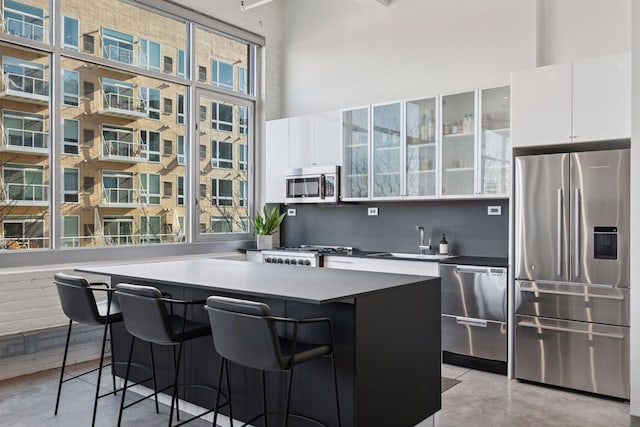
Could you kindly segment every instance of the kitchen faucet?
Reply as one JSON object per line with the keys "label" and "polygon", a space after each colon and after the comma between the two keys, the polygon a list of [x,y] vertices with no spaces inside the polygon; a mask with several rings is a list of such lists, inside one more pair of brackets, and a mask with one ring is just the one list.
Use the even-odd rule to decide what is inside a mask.
{"label": "kitchen faucet", "polygon": [[420,231],[420,242],[419,247],[421,255],[425,255],[427,250],[431,251],[431,238],[428,239],[428,245],[425,245],[424,232],[424,228],[421,226],[416,225],[415,228],[418,231]]}

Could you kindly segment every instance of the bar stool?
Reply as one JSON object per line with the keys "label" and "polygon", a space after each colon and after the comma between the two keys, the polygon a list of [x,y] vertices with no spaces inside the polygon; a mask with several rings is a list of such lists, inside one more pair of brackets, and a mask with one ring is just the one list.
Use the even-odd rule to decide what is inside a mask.
{"label": "bar stool", "polygon": [[[115,286],[116,292],[122,312],[125,327],[132,336],[127,365],[118,420],[118,426],[120,426],[124,409],[168,388],[172,388],[172,395],[169,420],[169,426],[172,425],[174,406],[175,402],[177,421],[180,421],[178,401],[179,370],[184,342],[211,334],[209,323],[198,323],[187,319],[187,307],[195,305],[202,306],[205,300],[180,300],[167,297],[155,287],[121,283]],[[172,384],[159,391],[155,385],[155,367],[154,369],[154,385],[155,393],[124,406],[135,340],[141,340],[153,344],[173,347],[174,378]],[[182,425],[213,411],[211,409],[177,424]],[[173,314],[173,306],[182,306],[181,315]],[[178,346],[177,357],[175,350]]]}
{"label": "bar stool", "polygon": [[[215,296],[207,297],[205,308],[209,314],[215,350],[222,356],[218,382],[218,389],[221,383],[223,368],[228,372],[228,361],[260,370],[262,374],[263,412],[242,425],[245,426],[264,416],[266,427],[268,416],[275,413],[267,413],[265,371],[287,371],[288,377],[284,413],[284,427],[288,425],[289,416],[300,418],[322,425],[319,421],[302,415],[289,413],[292,383],[295,365],[327,355],[331,360],[336,405],[337,425],[341,425],[336,371],[333,352],[334,346],[332,324],[329,318],[298,319],[272,316],[270,307],[265,303]],[[327,323],[330,343],[321,345],[312,345],[298,341],[298,327],[319,322]],[[276,323],[292,324],[294,329],[290,340],[277,335]],[[213,425],[216,426],[219,403],[217,399]],[[228,390],[230,403],[232,391]]]}
{"label": "bar stool", "polygon": [[[103,394],[99,394],[101,378],[104,361],[105,346],[108,330],[112,344],[111,324],[122,320],[123,318],[118,305],[112,294],[115,290],[110,288],[106,283],[89,283],[85,278],[57,272],[54,276],[54,280],[64,314],[70,319],[67,334],[54,414],[57,415],[63,383],[93,372],[98,371],[98,375],[92,417],[92,426],[95,425],[98,399],[116,393],[115,373],[112,368],[113,391]],[[104,325],[99,367],[67,379],[63,379],[66,363],[72,327],[74,321],[81,324],[90,325]],[[107,299],[97,303],[93,291],[105,292]]]}

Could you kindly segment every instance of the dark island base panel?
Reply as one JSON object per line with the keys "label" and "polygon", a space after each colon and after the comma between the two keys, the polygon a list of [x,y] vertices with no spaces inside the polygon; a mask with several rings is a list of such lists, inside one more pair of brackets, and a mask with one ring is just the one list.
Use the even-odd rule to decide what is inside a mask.
{"label": "dark island base panel", "polygon": [[[440,344],[440,286],[418,284],[360,297],[353,303],[309,304],[276,299],[254,298],[269,304],[276,316],[306,317],[329,316],[333,322],[342,425],[366,427],[411,427],[440,410],[440,352],[432,349]],[[311,416],[330,426],[336,425],[334,393],[329,358],[322,358],[296,366],[294,374],[291,412]],[[194,340],[185,344],[182,382],[216,386],[221,359],[214,349],[211,336]],[[260,372],[231,364],[231,376],[234,419],[246,421],[262,411],[262,390]],[[268,411],[281,411],[284,407],[286,373],[267,372]],[[171,383],[173,365],[171,347],[154,346],[159,389]],[[126,361],[131,337],[120,323],[114,326],[113,356],[115,361]],[[205,290],[143,282],[136,279],[137,284],[150,284],[170,293],[175,298],[204,299],[211,293]],[[206,408],[215,407],[215,392],[207,389],[181,389],[181,398]],[[137,342],[133,361],[150,367],[149,343]],[[300,337],[312,343],[324,340],[324,328],[308,328]],[[133,368],[129,377],[137,381],[148,377],[148,372]],[[207,314],[203,311],[190,313],[192,320],[209,322]],[[113,276],[112,285],[132,281],[124,277]],[[117,375],[124,377],[125,365],[115,365]],[[309,425],[292,417],[291,427]],[[268,423],[277,425],[281,417],[271,416]],[[220,411],[228,416],[228,407]],[[152,381],[144,384],[152,389]],[[224,294],[242,298],[247,296]],[[126,423],[126,410],[123,416]]]}
{"label": "dark island base panel", "polygon": [[494,373],[503,375],[507,375],[507,363],[503,361],[480,358],[443,351],[442,354],[442,361],[445,363]]}

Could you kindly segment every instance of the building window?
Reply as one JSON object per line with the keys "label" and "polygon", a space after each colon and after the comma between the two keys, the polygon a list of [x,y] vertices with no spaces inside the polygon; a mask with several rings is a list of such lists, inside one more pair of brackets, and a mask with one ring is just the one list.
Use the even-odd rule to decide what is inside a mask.
{"label": "building window", "polygon": [[45,154],[48,153],[48,134],[43,131],[44,127],[44,116],[17,111],[7,110],[2,110],[3,117],[2,122],[4,131],[0,140],[0,146],[8,146],[12,149],[11,151],[37,152]]}
{"label": "building window", "polygon": [[79,48],[79,21],[78,19],[66,16],[63,16],[62,19],[63,30],[62,35],[63,48],[72,50],[77,51]]}
{"label": "building window", "polygon": [[206,145],[202,144],[201,144],[199,150],[199,154],[200,160],[206,160],[207,157],[206,152],[207,154]]}
{"label": "building window", "polygon": [[178,165],[184,165],[185,163],[185,151],[184,136],[182,135],[177,135],[177,161]]}
{"label": "building window", "polygon": [[171,74],[173,71],[173,58],[168,56],[164,56],[163,59],[163,72]]}
{"label": "building window", "polygon": [[177,94],[177,123],[180,124],[184,124],[185,122],[185,96],[182,94]]}
{"label": "building window", "polygon": [[63,126],[64,139],[63,140],[63,153],[68,154],[77,155],[79,152],[79,120],[64,119]]}
{"label": "building window", "polygon": [[162,243],[161,216],[140,216],[140,242],[144,244],[151,243]]}
{"label": "building window", "polygon": [[134,40],[134,36],[104,27],[102,29],[103,57],[107,59],[127,64],[134,64],[133,44]]}
{"label": "building window", "polygon": [[140,87],[140,98],[148,113],[148,117],[151,119],[160,120],[160,90],[151,88]]}
{"label": "building window", "polygon": [[140,176],[140,202],[143,204],[156,205],[160,204],[160,174],[141,173]]}
{"label": "building window", "polygon": [[12,0],[4,0],[3,17],[3,30],[7,33],[19,37],[41,42],[45,42],[44,13],[43,9]]}
{"label": "building window", "polygon": [[47,239],[44,233],[44,222],[43,217],[26,215],[6,215],[3,219],[3,232],[4,240],[3,244],[0,248],[7,249],[18,249],[43,248],[48,246]]}
{"label": "building window", "polygon": [[164,140],[163,143],[163,155],[168,156],[172,155],[173,151],[173,141],[171,140]]}
{"label": "building window", "polygon": [[102,171],[103,191],[101,204],[105,206],[135,206],[138,202],[138,191],[134,190],[133,173],[129,172],[111,171]]}
{"label": "building window", "polygon": [[212,85],[218,87],[233,90],[233,66],[234,65],[213,59],[212,62]]}
{"label": "building window", "polygon": [[238,203],[240,207],[248,207],[248,185],[247,181],[239,181],[239,190]]}
{"label": "building window", "polygon": [[233,180],[217,179],[212,179],[211,182],[212,186],[211,191],[211,204],[219,206],[233,206]]}
{"label": "building window", "polygon": [[248,93],[247,71],[246,68],[242,67],[238,67],[238,79],[239,87],[238,91],[245,94]]}
{"label": "building window", "polygon": [[104,124],[102,128],[102,158],[118,160],[138,160],[147,159],[148,155],[148,146],[135,142],[133,128],[127,128]]}
{"label": "building window", "polygon": [[148,154],[148,160],[151,162],[160,162],[160,133],[146,130],[140,130],[140,143],[145,149]]}
{"label": "building window", "polygon": [[199,108],[199,120],[201,121],[205,121],[207,118],[207,110],[206,106],[202,105],[200,105]]}
{"label": "building window", "polygon": [[238,123],[239,125],[238,132],[245,135],[248,134],[248,107],[244,107],[240,106],[242,107],[238,107],[239,119]]}
{"label": "building window", "polygon": [[185,177],[181,175],[177,176],[177,188],[176,195],[177,199],[176,202],[177,206],[184,206],[185,202]]}
{"label": "building window", "polygon": [[218,168],[233,169],[233,144],[228,142],[219,141],[211,141],[211,167]]}
{"label": "building window", "polygon": [[156,71],[160,71],[160,44],[156,42],[141,38],[140,41],[140,67]]}
{"label": "building window", "polygon": [[79,106],[79,73],[74,71],[67,70],[63,70],[63,104],[71,106]]}
{"label": "building window", "polygon": [[186,77],[186,62],[185,51],[182,49],[177,49],[177,76],[182,78]]}
{"label": "building window", "polygon": [[80,217],[76,215],[62,216],[63,222],[62,239],[62,243],[63,247],[80,247]]}
{"label": "building window", "polygon": [[172,190],[173,186],[173,183],[169,181],[165,181],[164,183],[163,181],[163,197],[171,197],[173,192]]}
{"label": "building window", "polygon": [[77,203],[79,200],[79,169],[75,168],[64,168],[63,173],[64,188],[63,193],[63,199],[65,203]]}
{"label": "building window", "polygon": [[2,78],[5,91],[12,92],[22,98],[32,99],[44,102],[48,102],[49,96],[49,82],[45,79],[44,72],[44,65],[39,63],[24,60],[7,56],[2,56],[3,74]]}
{"label": "building window", "polygon": [[247,144],[239,144],[238,147],[239,156],[238,163],[238,169],[241,170],[247,170],[248,164],[248,157]]}
{"label": "building window", "polygon": [[200,185],[199,183],[199,197],[202,198],[206,198],[207,196],[207,188],[206,184],[201,183]]}
{"label": "building window", "polygon": [[146,111],[146,106],[140,98],[134,97],[134,87],[132,83],[106,78],[102,78],[102,91],[103,95],[102,104],[103,109],[108,109],[121,110],[115,112],[124,113],[131,113],[132,118],[142,116],[142,113]]}
{"label": "building window", "polygon": [[0,190],[0,200],[3,204],[7,204],[19,206],[40,206],[47,205],[48,197],[48,185],[44,184],[44,170],[43,166],[5,163],[2,167],[2,176],[4,184]]}
{"label": "building window", "polygon": [[219,216],[211,216],[211,233],[228,233],[232,232],[232,219],[227,217]]}
{"label": "building window", "polygon": [[105,243],[108,245],[119,245],[134,244],[134,221],[132,216],[105,216],[103,219],[103,230]]}
{"label": "building window", "polygon": [[229,104],[225,104],[217,102],[211,102],[211,128],[216,129],[222,131],[233,132],[233,106]]}
{"label": "building window", "polygon": [[172,114],[173,108],[173,100],[170,98],[164,98],[163,101],[163,113],[168,115]]}
{"label": "building window", "polygon": [[206,82],[207,78],[207,71],[206,67],[202,66],[198,66],[198,81],[202,82]]}

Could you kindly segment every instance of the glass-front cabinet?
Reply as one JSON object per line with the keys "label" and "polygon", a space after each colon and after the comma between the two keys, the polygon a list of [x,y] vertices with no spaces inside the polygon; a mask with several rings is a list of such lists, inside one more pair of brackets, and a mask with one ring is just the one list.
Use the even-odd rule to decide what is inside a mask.
{"label": "glass-front cabinet", "polygon": [[405,196],[410,197],[435,197],[437,193],[437,164],[438,148],[437,144],[436,97],[426,99],[407,101],[405,105],[406,161],[406,185]]}
{"label": "glass-front cabinet", "polygon": [[442,135],[441,178],[441,196],[462,196],[475,194],[476,135],[475,128],[475,91],[442,96],[442,122],[441,129]]}
{"label": "glass-front cabinet", "polygon": [[369,107],[362,107],[342,111],[342,138],[343,148],[342,177],[342,199],[365,199],[369,198],[369,146],[370,124],[370,111]]}
{"label": "glass-front cabinet", "polygon": [[372,180],[372,198],[397,198],[401,196],[401,168],[402,134],[402,105],[399,101],[391,104],[377,105],[372,106],[373,125],[372,140],[373,149],[372,162],[373,175]]}
{"label": "glass-front cabinet", "polygon": [[481,125],[479,167],[479,193],[486,195],[508,195],[511,190],[511,148],[510,125],[510,86],[480,90]]}

